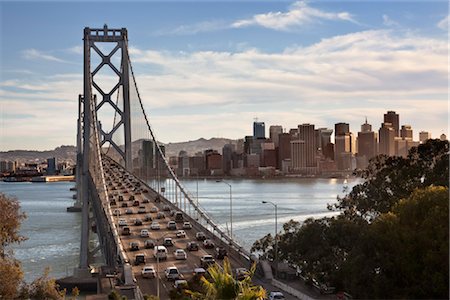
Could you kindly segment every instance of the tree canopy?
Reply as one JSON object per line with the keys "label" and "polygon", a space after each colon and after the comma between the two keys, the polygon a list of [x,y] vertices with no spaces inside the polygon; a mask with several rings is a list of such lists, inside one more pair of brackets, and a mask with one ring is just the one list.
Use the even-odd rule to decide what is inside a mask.
{"label": "tree canopy", "polygon": [[[285,224],[282,232],[278,234],[278,257],[299,267],[304,277],[348,292],[356,298],[448,298],[449,266],[448,254],[449,248],[449,174],[449,141],[429,140],[428,142],[411,150],[407,158],[380,156],[370,162],[369,167],[362,172],[364,182],[355,186],[346,196],[338,199],[338,203],[331,208],[342,212],[339,216],[307,220],[302,224],[292,221]],[[273,259],[274,238],[269,235],[254,243],[252,250],[262,252],[264,257]]]}

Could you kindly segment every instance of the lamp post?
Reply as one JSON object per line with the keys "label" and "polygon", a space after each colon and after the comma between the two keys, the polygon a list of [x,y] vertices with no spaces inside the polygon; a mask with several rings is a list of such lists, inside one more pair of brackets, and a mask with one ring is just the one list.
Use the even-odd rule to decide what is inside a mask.
{"label": "lamp post", "polygon": [[231,239],[233,242],[233,225],[232,208],[232,185],[227,182],[223,180],[216,180],[217,183],[221,182],[229,186],[230,192],[230,233]]}
{"label": "lamp post", "polygon": [[278,247],[277,228],[277,204],[274,203],[270,201],[262,201],[263,204],[268,204],[266,203],[273,205],[275,208],[275,237],[274,235],[275,241],[275,253],[274,257],[275,267],[275,278],[277,278],[278,272]]}

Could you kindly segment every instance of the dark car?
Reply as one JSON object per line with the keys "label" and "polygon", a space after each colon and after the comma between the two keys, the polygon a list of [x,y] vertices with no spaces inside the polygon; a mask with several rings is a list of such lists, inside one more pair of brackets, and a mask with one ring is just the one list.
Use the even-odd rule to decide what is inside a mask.
{"label": "dark car", "polygon": [[121,206],[122,207],[128,207],[128,206],[127,202],[123,202]]}
{"label": "dark car", "polygon": [[186,248],[189,251],[197,251],[199,250],[199,246],[197,242],[188,242]]}
{"label": "dark car", "polygon": [[173,246],[173,243],[172,238],[164,238],[163,245],[167,247],[169,247]]}
{"label": "dark car", "polygon": [[131,231],[129,227],[123,227],[122,231],[122,235],[131,235]]}
{"label": "dark car", "polygon": [[218,259],[224,259],[225,256],[227,256],[227,250],[223,247],[217,247],[215,250],[215,257]]}
{"label": "dark car", "polygon": [[134,200],[133,205],[134,206],[139,206],[140,204],[138,200]]}
{"label": "dark car", "polygon": [[136,242],[131,242],[130,245],[130,249],[131,251],[135,251],[139,250],[139,244]]}
{"label": "dark car", "polygon": [[155,246],[155,242],[153,240],[149,239],[147,239],[146,241],[145,239],[144,246],[145,248],[149,249],[153,249]]}
{"label": "dark car", "polygon": [[138,218],[137,217],[134,221],[134,225],[137,226],[143,225],[142,224],[142,220]]}

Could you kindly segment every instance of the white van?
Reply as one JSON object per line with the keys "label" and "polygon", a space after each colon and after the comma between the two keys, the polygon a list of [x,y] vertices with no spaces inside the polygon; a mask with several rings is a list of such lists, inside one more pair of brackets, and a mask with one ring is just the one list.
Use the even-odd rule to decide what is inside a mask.
{"label": "white van", "polygon": [[155,246],[153,252],[155,259],[166,260],[168,252],[166,247],[164,246]]}

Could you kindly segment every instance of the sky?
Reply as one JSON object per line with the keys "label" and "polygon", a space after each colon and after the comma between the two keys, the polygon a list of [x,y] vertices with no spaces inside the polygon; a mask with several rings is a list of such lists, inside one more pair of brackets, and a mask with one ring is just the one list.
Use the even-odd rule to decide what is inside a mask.
{"label": "sky", "polygon": [[[352,132],[357,133],[366,117],[377,132],[383,120],[383,114],[390,109],[400,114],[400,124],[411,124],[417,141],[419,131],[429,131],[435,137],[448,132],[448,41],[449,5],[447,1],[205,1],[120,1],[80,2],[0,1],[1,32],[0,45],[0,151],[20,149],[45,150],[59,146],[75,144],[78,94],[82,93],[83,69],[83,27],[102,28],[105,23],[111,28],[127,28],[130,57],[143,103],[158,140],[165,143],[216,137],[237,139],[251,134],[254,118],[266,123],[266,136],[270,125],[281,125],[288,130],[304,123],[331,128],[338,122],[348,122]],[[110,79],[105,73],[105,83]]]}

